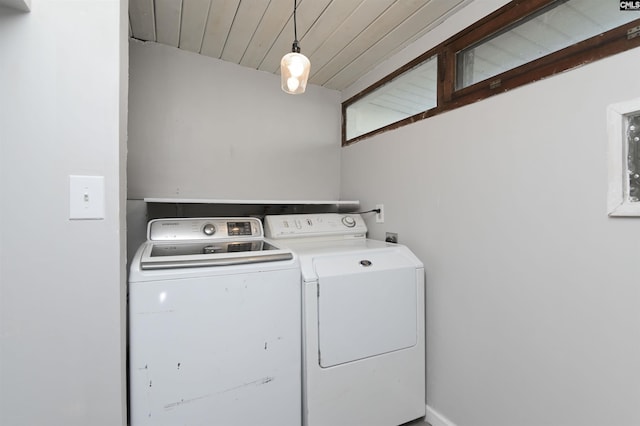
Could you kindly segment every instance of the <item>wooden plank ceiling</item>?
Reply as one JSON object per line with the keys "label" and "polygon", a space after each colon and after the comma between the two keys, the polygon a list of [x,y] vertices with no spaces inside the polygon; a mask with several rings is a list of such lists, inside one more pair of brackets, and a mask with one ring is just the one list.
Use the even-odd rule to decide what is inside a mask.
{"label": "wooden plank ceiling", "polygon": [[[297,29],[301,50],[311,61],[310,83],[337,90],[343,90],[374,67],[426,33],[472,0],[298,0],[297,13]],[[130,36],[135,39],[160,43],[255,69],[278,74],[281,57],[290,50],[294,38],[293,15],[294,0],[129,0]]]}

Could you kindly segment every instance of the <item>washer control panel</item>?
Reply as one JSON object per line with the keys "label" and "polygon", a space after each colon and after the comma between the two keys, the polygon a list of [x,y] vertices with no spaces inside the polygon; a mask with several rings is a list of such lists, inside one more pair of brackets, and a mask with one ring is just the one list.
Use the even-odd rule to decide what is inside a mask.
{"label": "washer control panel", "polygon": [[255,218],[239,217],[231,218],[188,218],[166,219],[158,219],[150,221],[147,228],[147,239],[151,241],[180,241],[201,240],[224,239],[232,238],[237,239],[262,237],[264,235],[262,225],[259,219]]}
{"label": "washer control panel", "polygon": [[359,214],[320,213],[316,214],[276,215],[271,215],[265,216],[264,223],[266,237],[274,239],[283,238],[322,237],[338,236],[346,238],[366,238],[367,228],[365,222]]}

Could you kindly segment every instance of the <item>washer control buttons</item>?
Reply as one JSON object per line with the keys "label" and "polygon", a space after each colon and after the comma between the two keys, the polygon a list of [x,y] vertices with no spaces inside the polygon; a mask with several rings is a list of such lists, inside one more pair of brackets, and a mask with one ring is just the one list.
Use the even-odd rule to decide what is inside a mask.
{"label": "washer control buttons", "polygon": [[349,216],[345,216],[342,218],[342,222],[345,226],[350,228],[355,227],[356,223],[355,219],[353,217]]}
{"label": "washer control buttons", "polygon": [[210,223],[206,223],[203,228],[203,232],[204,234],[209,236],[213,235],[216,231],[216,229],[214,225]]}

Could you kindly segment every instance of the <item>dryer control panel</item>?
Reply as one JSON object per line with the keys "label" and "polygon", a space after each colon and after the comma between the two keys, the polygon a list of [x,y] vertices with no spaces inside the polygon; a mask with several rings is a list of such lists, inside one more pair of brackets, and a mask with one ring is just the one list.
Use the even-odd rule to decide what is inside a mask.
{"label": "dryer control panel", "polygon": [[329,237],[362,238],[366,238],[367,228],[365,222],[359,214],[319,213],[321,214],[270,215],[264,217],[265,237],[275,239],[311,237]]}

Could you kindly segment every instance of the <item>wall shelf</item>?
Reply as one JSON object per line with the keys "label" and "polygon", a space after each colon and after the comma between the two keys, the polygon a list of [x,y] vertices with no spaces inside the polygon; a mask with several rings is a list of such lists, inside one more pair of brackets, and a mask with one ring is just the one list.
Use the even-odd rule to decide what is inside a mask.
{"label": "wall shelf", "polygon": [[279,214],[352,212],[360,209],[360,202],[356,200],[279,200],[271,199],[253,200],[221,199],[205,199],[155,198],[144,198],[147,220],[158,218],[177,217],[199,217],[248,216],[263,217],[270,214]]}
{"label": "wall shelf", "polygon": [[358,208],[360,204],[358,200],[241,200],[219,199],[184,199],[162,198],[144,198],[144,202],[150,203],[190,204],[222,204],[245,205],[330,205],[345,208],[351,207]]}

